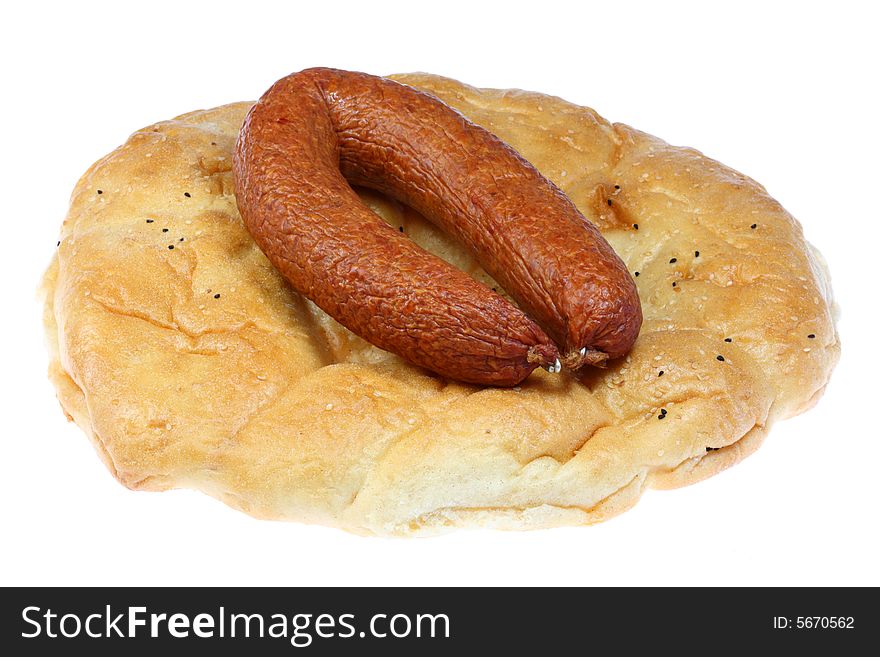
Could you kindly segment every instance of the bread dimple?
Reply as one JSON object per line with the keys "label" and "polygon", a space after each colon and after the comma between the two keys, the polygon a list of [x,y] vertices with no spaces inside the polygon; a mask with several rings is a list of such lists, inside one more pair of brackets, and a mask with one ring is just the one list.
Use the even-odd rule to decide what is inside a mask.
{"label": "bread dimple", "polygon": [[[47,325],[53,362],[50,372],[66,412],[91,436],[115,477],[131,488],[195,487],[255,516],[330,524],[360,533],[408,534],[477,525],[523,528],[596,522],[632,506],[644,488],[683,485],[710,476],[755,450],[771,424],[810,405],[826,384],[839,352],[826,271],[804,240],[800,227],[759,184],[689,149],[678,148],[554,97],[518,91],[478,90],[448,79],[420,74],[396,78],[434,94],[509,143],[566,192],[616,249],[636,277],[646,320],[631,355],[578,381],[538,371],[516,390],[486,389],[440,380],[359,339],[289,289],[251,240],[238,215],[229,177],[232,148],[248,102],[195,112],[144,129],[85,173],[74,191],[59,250],[45,280]],[[490,286],[497,286],[468,255],[419,215],[371,192],[361,197],[391,225]]]}

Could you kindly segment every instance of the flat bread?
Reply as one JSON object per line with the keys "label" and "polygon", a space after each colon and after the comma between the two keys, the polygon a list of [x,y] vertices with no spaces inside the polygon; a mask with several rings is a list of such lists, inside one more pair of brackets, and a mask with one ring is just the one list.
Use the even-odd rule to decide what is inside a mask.
{"label": "flat bread", "polygon": [[[240,220],[233,191],[230,154],[249,102],[190,113],[146,128],[90,168],[75,189],[56,255],[45,277],[45,320],[51,353],[50,374],[65,412],[89,435],[102,459],[120,483],[138,490],[198,489],[256,517],[325,524],[364,534],[413,535],[474,526],[526,529],[597,522],[630,508],[645,489],[686,485],[718,473],[756,450],[774,421],[808,409],[822,393],[840,353],[828,276],[821,257],[803,238],[801,227],[758,183],[691,149],[676,147],[624,125],[610,123],[589,109],[538,93],[476,89],[445,78],[420,74],[395,78],[432,93],[505,140],[565,191],[602,232],[636,276],[646,321],[631,355],[580,380],[539,370],[516,389],[484,388],[443,380],[359,339],[289,288],[252,241]],[[421,245],[489,285],[497,287],[470,256],[415,212],[375,193],[363,192],[366,204]]]}

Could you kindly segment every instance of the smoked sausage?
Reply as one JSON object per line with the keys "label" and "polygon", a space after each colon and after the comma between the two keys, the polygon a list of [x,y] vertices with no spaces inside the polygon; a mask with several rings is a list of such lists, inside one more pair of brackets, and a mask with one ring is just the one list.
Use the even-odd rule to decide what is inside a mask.
{"label": "smoked sausage", "polygon": [[[240,132],[233,163],[237,201],[244,223],[264,253],[292,286],[353,332],[380,347],[450,378],[486,385],[516,385],[538,366],[559,372],[560,362],[572,369],[626,354],[636,337],[643,317],[634,283],[622,262],[597,230],[559,189],[502,141],[430,95],[393,81],[361,73],[318,68],[295,73],[276,82],[251,109]],[[421,248],[380,219],[359,200],[349,183],[376,189],[416,209],[457,239],[510,294],[519,307]]]}

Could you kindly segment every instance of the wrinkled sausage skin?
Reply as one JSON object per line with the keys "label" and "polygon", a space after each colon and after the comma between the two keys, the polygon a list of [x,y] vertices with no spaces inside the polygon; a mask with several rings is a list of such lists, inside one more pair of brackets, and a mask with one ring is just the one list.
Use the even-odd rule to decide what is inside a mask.
{"label": "wrinkled sausage skin", "polygon": [[[240,134],[233,165],[239,210],[256,242],[291,285],[348,328],[373,343],[450,378],[487,385],[516,385],[538,365],[550,365],[559,357],[572,369],[626,353],[638,333],[642,315],[633,281],[614,251],[567,197],[508,146],[432,96],[383,78],[331,69],[309,69],[279,80],[250,111]],[[348,183],[377,189],[413,207],[459,240],[518,303],[521,310],[392,229],[363,205]]]}

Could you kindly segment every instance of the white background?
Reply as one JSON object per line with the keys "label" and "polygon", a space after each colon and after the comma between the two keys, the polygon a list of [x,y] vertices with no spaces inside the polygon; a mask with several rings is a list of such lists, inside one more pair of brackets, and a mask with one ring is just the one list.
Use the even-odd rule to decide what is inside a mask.
{"label": "white background", "polygon": [[[462,585],[800,584],[880,584],[878,520],[880,329],[877,324],[878,161],[878,16],[871,3],[836,2],[825,10],[805,3],[533,2],[290,2],[246,2],[57,3],[17,2],[5,8],[2,29],[2,207],[5,236],[3,254],[2,405],[0,584]],[[256,521],[196,492],[134,493],[114,482],[79,429],[65,421],[45,374],[47,362],[35,289],[53,251],[70,192],[81,172],[138,128],[189,110],[258,97],[277,77],[316,64],[384,74],[419,70],[445,74],[476,85],[525,88],[559,95],[678,144],[691,145],[759,180],[803,223],[807,237],[827,256],[840,306],[844,353],[826,395],[813,411],[775,426],[762,450],[735,468],[694,487],[668,492],[649,491],[635,509],[601,526],[522,533],[473,531],[420,540],[365,539],[322,527]]]}

